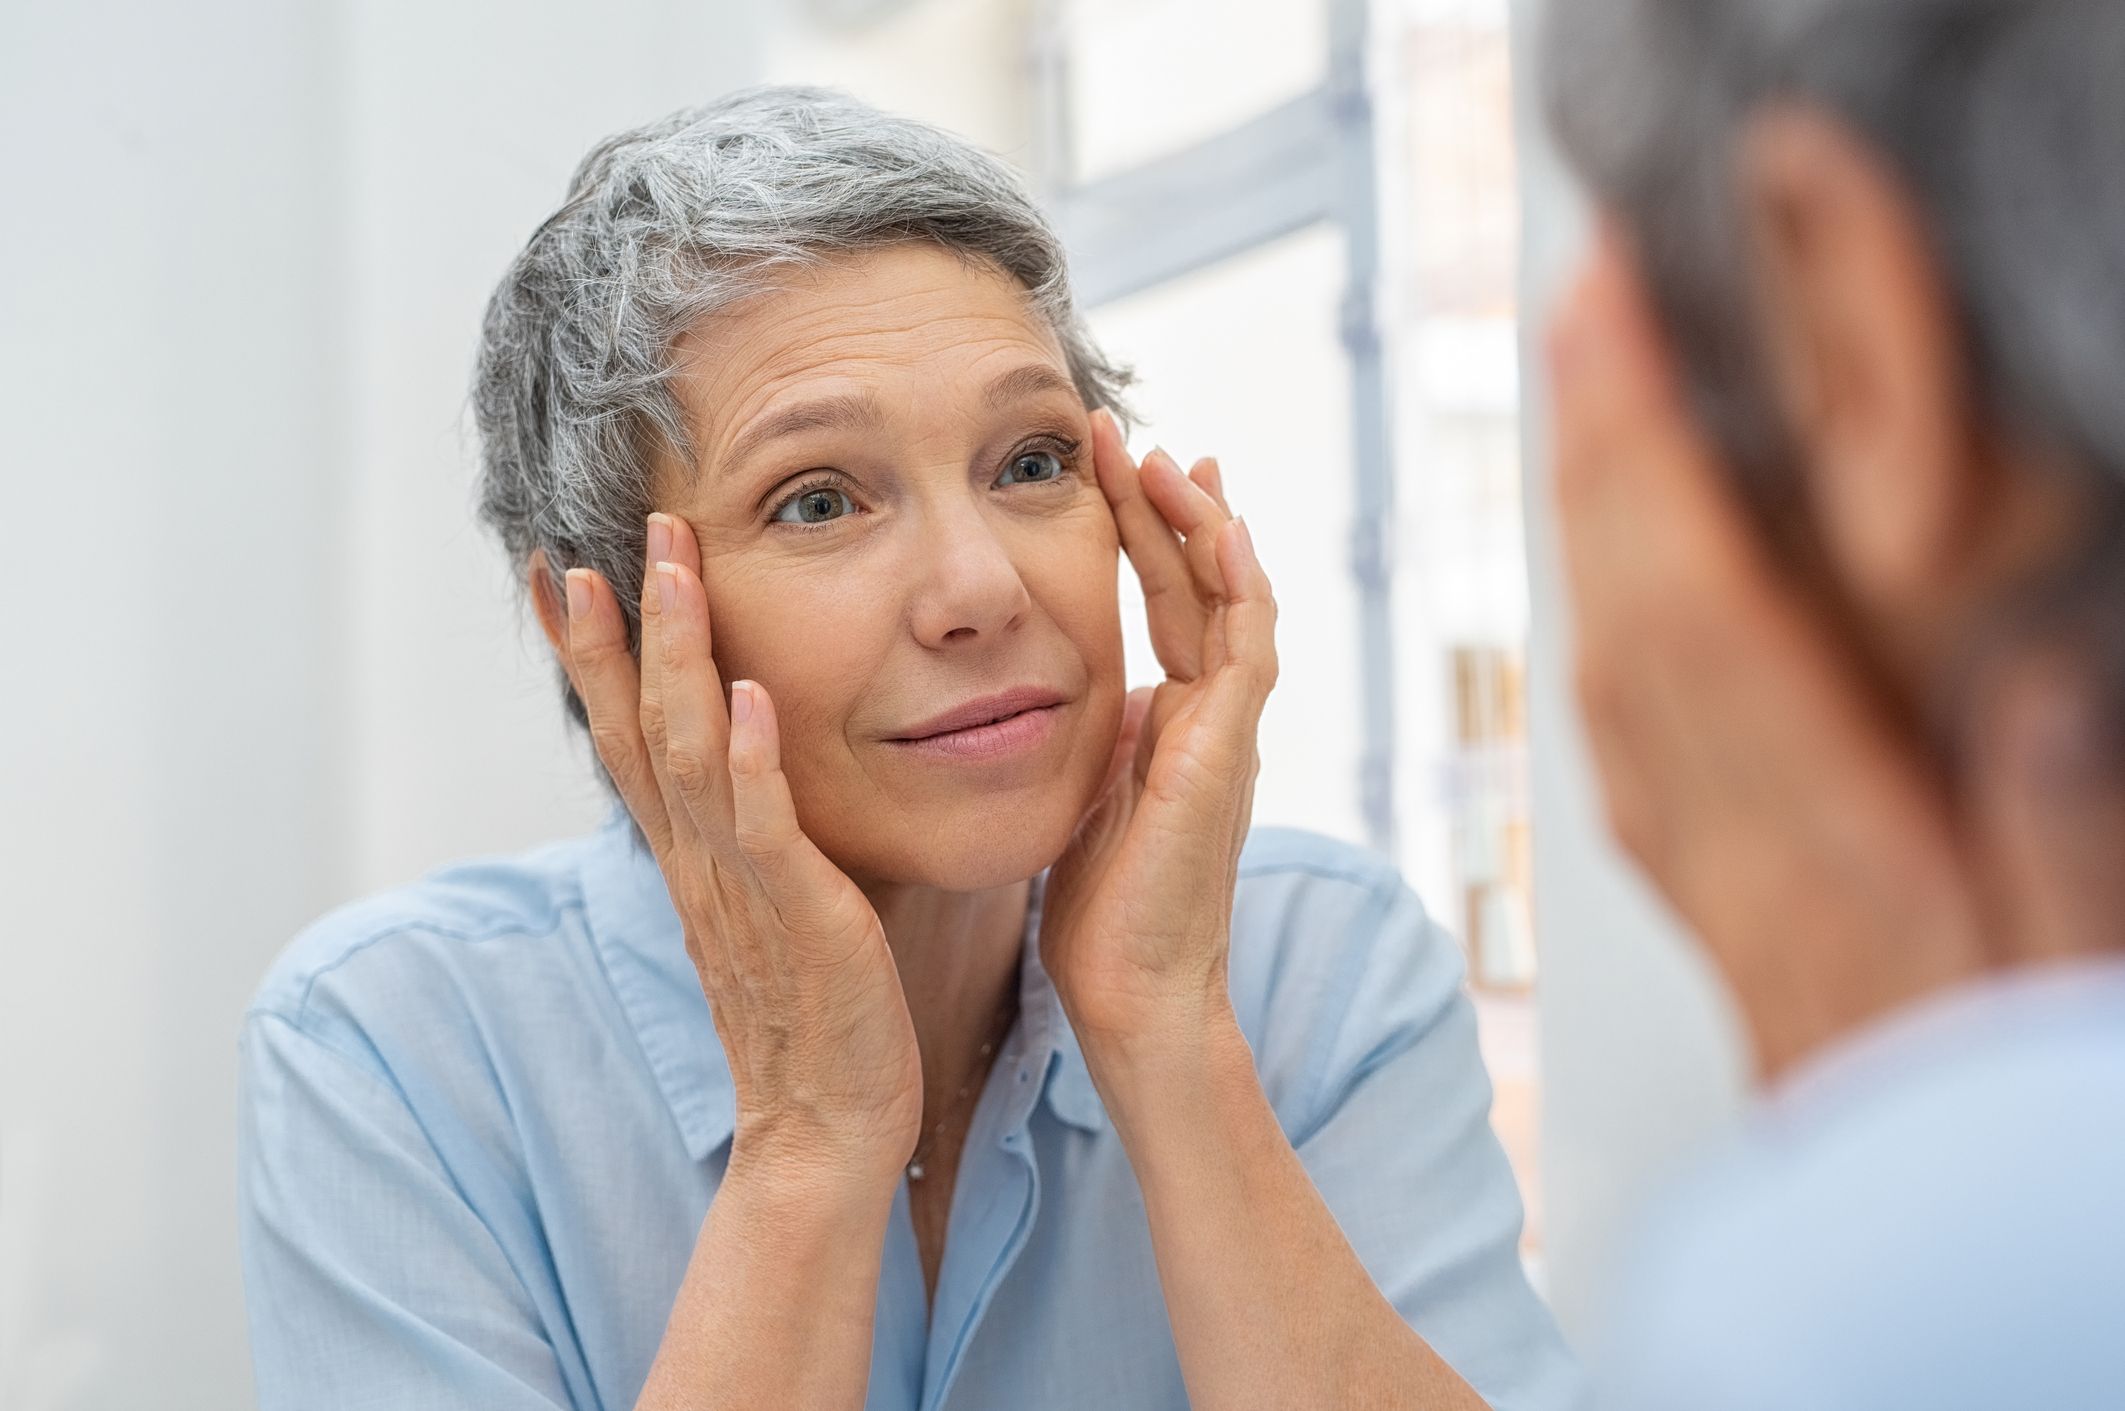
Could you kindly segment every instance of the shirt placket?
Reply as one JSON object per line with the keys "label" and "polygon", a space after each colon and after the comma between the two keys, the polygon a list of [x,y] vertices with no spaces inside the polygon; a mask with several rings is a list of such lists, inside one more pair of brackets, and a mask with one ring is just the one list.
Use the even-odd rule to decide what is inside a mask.
{"label": "shirt placket", "polygon": [[1021,1030],[1019,1041],[1008,1048],[985,1088],[959,1168],[928,1339],[921,1411],[937,1411],[947,1403],[957,1372],[995,1294],[1028,1241],[1039,1206],[1040,1177],[1028,1126],[1055,1055],[1045,1036]]}

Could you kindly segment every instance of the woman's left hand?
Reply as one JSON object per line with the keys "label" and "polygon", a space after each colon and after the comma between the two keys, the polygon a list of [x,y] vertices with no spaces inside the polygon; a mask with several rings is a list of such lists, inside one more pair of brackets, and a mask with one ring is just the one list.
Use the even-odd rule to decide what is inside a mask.
{"label": "woman's left hand", "polygon": [[1228,992],[1227,964],[1237,871],[1259,765],[1257,723],[1277,674],[1274,597],[1243,525],[1231,519],[1215,462],[1202,461],[1187,475],[1161,451],[1134,465],[1110,416],[1094,415],[1095,470],[1146,598],[1153,645],[1166,681],[1131,696],[1105,788],[1049,874],[1041,924],[1042,956],[1137,1180],[1190,1404],[1203,1408],[1314,1405],[1481,1409],[1481,1399],[1410,1327],[1376,1286],[1306,1172],[1263,1088]]}
{"label": "woman's left hand", "polygon": [[1119,529],[1121,543],[1144,588],[1153,647],[1167,679],[1156,687],[1132,693],[1105,786],[1049,875],[1040,930],[1043,962],[1090,1057],[1147,1041],[1186,1040],[1195,1027],[1229,1014],[1225,966],[1238,861],[1248,827],[1259,758],[1255,738],[1264,702],[1276,679],[1275,601],[1244,524],[1232,518],[1215,461],[1202,461],[1187,475],[1161,450],[1133,463],[1114,418],[1102,411],[1093,414],[1094,467]]}

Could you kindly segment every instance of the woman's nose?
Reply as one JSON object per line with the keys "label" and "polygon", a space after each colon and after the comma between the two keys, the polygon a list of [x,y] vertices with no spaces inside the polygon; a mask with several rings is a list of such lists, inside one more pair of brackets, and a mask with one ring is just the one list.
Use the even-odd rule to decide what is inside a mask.
{"label": "woman's nose", "polygon": [[913,632],[924,645],[938,647],[999,636],[1028,612],[1031,598],[1008,548],[984,513],[972,506],[927,516],[919,554],[911,612]]}

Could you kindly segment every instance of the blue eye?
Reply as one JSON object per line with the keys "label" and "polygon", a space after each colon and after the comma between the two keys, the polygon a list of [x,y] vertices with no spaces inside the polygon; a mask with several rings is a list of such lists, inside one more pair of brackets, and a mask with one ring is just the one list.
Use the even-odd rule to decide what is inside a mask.
{"label": "blue eye", "polygon": [[[999,479],[1000,483],[1044,483],[1059,479],[1065,469],[1061,458],[1055,452],[1044,450],[1020,452],[1007,466]],[[1019,478],[1014,481],[1008,478],[1015,475]]]}
{"label": "blue eye", "polygon": [[778,506],[773,517],[775,521],[805,525],[822,524],[854,511],[853,503],[844,492],[827,486],[813,486],[799,492]]}

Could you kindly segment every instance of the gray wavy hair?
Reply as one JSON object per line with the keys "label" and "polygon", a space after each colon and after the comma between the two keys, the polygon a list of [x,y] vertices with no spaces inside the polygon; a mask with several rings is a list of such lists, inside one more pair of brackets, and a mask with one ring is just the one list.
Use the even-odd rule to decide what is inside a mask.
{"label": "gray wavy hair", "polygon": [[[1059,341],[1084,404],[1121,412],[1130,375],[1099,352],[1074,307],[1063,247],[1021,179],[1004,162],[940,128],[887,114],[831,89],[771,85],[742,91],[607,138],[579,163],[560,208],[539,227],[505,273],[486,308],[471,397],[480,447],[478,515],[500,538],[521,594],[533,550],[544,549],[557,593],[568,567],[592,567],[614,587],[638,652],[641,563],[655,468],[666,456],[693,465],[693,438],[672,384],[674,341],[704,318],[772,287],[775,272],[903,242],[924,241],[998,268],[1016,280]],[[587,727],[584,705],[561,673],[560,685],[569,716]]]}
{"label": "gray wavy hair", "polygon": [[2118,701],[2125,702],[2125,269],[2125,185],[2117,177],[2125,143],[2125,4],[2106,0],[1553,0],[1543,42],[1547,109],[1560,144],[1599,202],[1629,226],[1663,321],[1676,344],[1695,410],[1737,466],[1744,489],[1774,529],[1792,533],[1800,492],[1762,369],[1734,157],[1745,122],[1765,104],[1789,99],[1831,113],[1862,137],[1896,172],[1922,210],[1963,324],[1971,376],[1993,428],[2075,478],[2092,504],[2083,549],[2016,605],[1998,631],[2063,630],[2089,649]]}

